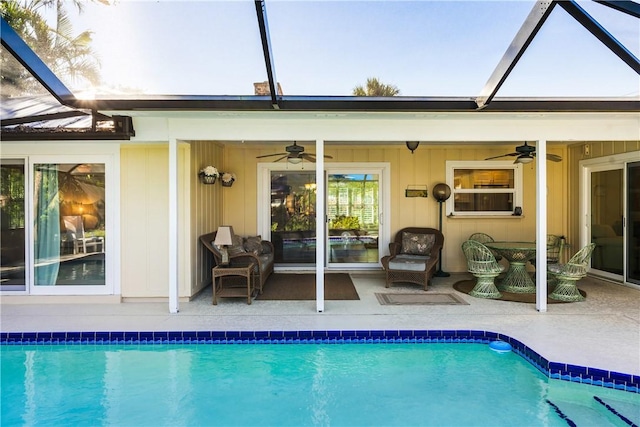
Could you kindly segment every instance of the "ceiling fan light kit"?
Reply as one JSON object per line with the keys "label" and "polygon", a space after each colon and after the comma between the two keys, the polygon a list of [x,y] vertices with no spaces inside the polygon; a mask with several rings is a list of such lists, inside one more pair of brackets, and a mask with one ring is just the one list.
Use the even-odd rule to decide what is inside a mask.
{"label": "ceiling fan light kit", "polygon": [[[293,144],[285,147],[285,153],[277,153],[258,156],[255,158],[265,158],[275,156],[281,156],[272,162],[277,162],[287,158],[288,163],[293,164],[298,164],[306,160],[315,164],[316,158],[314,154],[309,154],[304,152],[305,148],[297,144],[295,140]],[[334,157],[325,154],[324,158],[331,159]]]}
{"label": "ceiling fan light kit", "polygon": [[514,162],[515,164],[519,163],[522,164],[526,164],[531,163],[534,159],[533,157],[527,154],[526,155],[522,155],[518,156]]}

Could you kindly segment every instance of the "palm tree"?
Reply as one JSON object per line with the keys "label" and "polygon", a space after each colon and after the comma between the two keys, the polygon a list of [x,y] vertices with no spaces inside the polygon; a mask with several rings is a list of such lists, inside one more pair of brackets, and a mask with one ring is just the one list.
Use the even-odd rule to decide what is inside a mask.
{"label": "palm tree", "polygon": [[[90,46],[91,40],[91,31],[85,31],[75,36],[65,7],[67,3],[62,0],[1,0],[0,5],[0,13],[5,20],[48,66],[54,73],[68,82],[74,82],[87,81],[93,84],[99,84],[99,61]],[[2,95],[20,95],[41,93],[42,89],[38,82],[6,50],[2,49],[1,53],[2,77]],[[40,11],[44,8],[55,8],[56,14],[56,23],[55,28],[50,28]],[[73,4],[82,12],[83,4],[82,0],[73,0]],[[94,0],[104,4],[108,4],[107,0]]]}
{"label": "palm tree", "polygon": [[373,77],[367,79],[366,88],[364,88],[361,86],[356,86],[353,90],[353,95],[358,96],[373,96],[388,97],[395,96],[400,94],[400,90],[394,85],[389,85],[381,83],[377,78]]}

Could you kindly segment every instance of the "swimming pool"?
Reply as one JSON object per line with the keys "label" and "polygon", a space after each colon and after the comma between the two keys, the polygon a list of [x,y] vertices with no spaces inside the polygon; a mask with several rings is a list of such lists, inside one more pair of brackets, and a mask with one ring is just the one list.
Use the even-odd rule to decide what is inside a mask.
{"label": "swimming pool", "polygon": [[[601,378],[587,368],[564,366],[565,372],[580,371],[581,381],[601,386],[595,387],[568,381],[549,380],[552,375],[562,376],[563,372],[514,339],[483,331],[318,331],[218,332],[190,332],[2,333],[2,425],[44,424],[103,425],[489,425],[568,425],[567,419],[581,426],[586,419],[600,421],[599,425],[637,425],[640,421],[633,417],[640,407],[637,377],[613,373]],[[511,343],[516,352],[500,354],[489,349],[488,343],[497,338]]]}

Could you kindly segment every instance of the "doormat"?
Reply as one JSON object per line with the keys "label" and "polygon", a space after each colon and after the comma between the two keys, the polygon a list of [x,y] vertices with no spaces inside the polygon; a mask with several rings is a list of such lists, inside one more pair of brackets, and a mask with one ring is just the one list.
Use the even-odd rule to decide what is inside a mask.
{"label": "doormat", "polygon": [[425,293],[421,294],[415,293],[405,293],[401,294],[397,293],[375,293],[378,300],[381,305],[470,305],[459,297],[450,293]]}
{"label": "doormat", "polygon": [[[316,300],[316,274],[272,273],[269,277],[264,285],[263,293],[257,296],[256,300]],[[359,296],[349,275],[345,273],[326,273],[325,277],[324,300],[360,300]]]}

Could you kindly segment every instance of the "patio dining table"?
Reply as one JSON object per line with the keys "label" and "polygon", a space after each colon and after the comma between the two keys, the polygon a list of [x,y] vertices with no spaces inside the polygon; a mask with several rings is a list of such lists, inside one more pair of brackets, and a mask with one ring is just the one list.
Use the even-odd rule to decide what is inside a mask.
{"label": "patio dining table", "polygon": [[526,263],[536,256],[536,242],[517,242],[497,241],[484,243],[487,247],[496,251],[509,261],[509,268],[504,278],[497,286],[500,291],[516,293],[536,293],[536,288],[535,284],[526,270]]}

